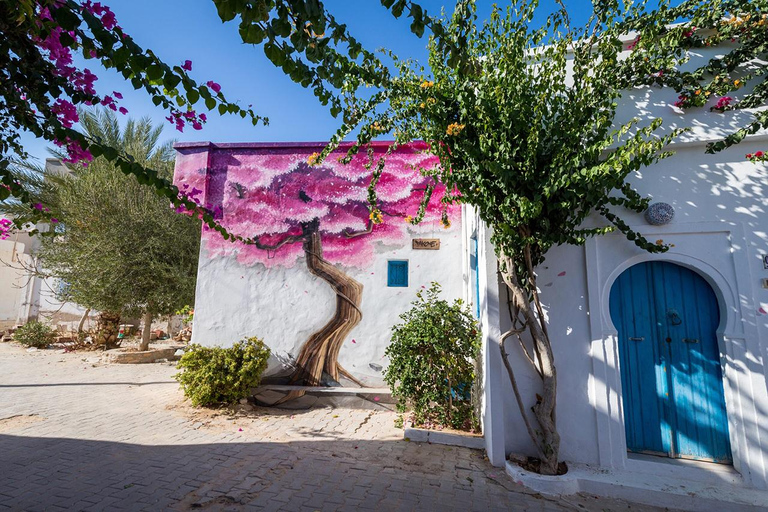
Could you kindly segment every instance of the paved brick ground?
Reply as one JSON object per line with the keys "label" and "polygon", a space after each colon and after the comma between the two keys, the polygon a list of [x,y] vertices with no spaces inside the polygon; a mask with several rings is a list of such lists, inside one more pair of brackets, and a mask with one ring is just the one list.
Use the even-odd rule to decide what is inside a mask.
{"label": "paved brick ground", "polygon": [[199,411],[185,404],[172,377],[175,370],[170,364],[134,365],[102,365],[95,354],[61,354],[50,351],[27,352],[15,345],[0,344],[0,510],[271,510],[303,511],[362,510],[402,511],[493,510],[540,511],[580,510],[643,511],[651,508],[582,496],[559,500],[544,498],[512,483],[499,469],[491,467],[479,451],[405,442],[401,430],[394,429],[392,413],[333,409],[294,412],[269,410]]}

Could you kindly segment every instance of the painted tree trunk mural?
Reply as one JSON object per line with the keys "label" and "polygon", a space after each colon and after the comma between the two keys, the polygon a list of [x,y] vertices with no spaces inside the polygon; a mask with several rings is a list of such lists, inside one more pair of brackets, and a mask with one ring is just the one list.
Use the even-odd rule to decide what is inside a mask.
{"label": "painted tree trunk mural", "polygon": [[327,261],[323,257],[321,236],[317,230],[313,230],[304,243],[304,247],[309,271],[325,281],[331,286],[336,294],[336,307],[334,316],[321,330],[313,334],[302,348],[296,362],[297,368],[291,382],[303,382],[307,385],[316,386],[321,383],[323,371],[333,380],[338,382],[340,372],[351,380],[356,381],[354,377],[341,367],[338,362],[338,355],[342,345],[348,334],[362,319],[361,305],[363,286],[358,282]]}
{"label": "painted tree trunk mural", "polygon": [[[328,283],[336,294],[336,308],[333,317],[304,343],[296,360],[296,367],[290,378],[290,383],[299,385],[318,386],[322,384],[324,372],[333,382],[338,382],[341,373],[361,387],[365,386],[339,365],[338,355],[342,345],[350,332],[362,319],[361,305],[363,286],[351,277],[324,259],[321,236],[318,229],[319,223],[316,219],[302,226],[303,247],[308,268],[311,273]],[[305,391],[295,390],[276,402],[275,405],[302,396]]]}
{"label": "painted tree trunk mural", "polygon": [[[230,243],[216,233],[204,231],[205,253],[210,257],[233,257],[243,266],[260,264],[269,269],[276,267],[291,268],[303,258],[307,271],[332,289],[335,295],[334,313],[326,322],[298,344],[296,357],[290,355],[290,374],[271,373],[269,379],[299,386],[339,385],[342,380],[364,387],[363,382],[339,364],[339,355],[362,318],[363,285],[346,269],[367,269],[374,260],[378,246],[402,247],[410,243],[411,231],[442,229],[450,226],[449,217],[456,219],[459,205],[448,202],[445,189],[438,186],[418,171],[433,166],[438,161],[425,151],[426,145],[405,146],[388,155],[376,178],[377,193],[373,204],[368,193],[375,165],[386,146],[374,143],[371,151],[357,155],[348,163],[341,162],[345,149],[331,155],[321,165],[315,165],[316,156],[310,152],[321,147],[305,146],[298,150],[255,145],[256,150],[216,150],[211,154],[191,151],[177,160],[175,181],[182,191],[209,208],[220,212],[220,222],[232,232],[251,239],[254,243],[247,245]],[[297,389],[277,400],[281,403],[304,394]],[[429,205],[420,211],[420,204],[425,194],[430,196]]]}

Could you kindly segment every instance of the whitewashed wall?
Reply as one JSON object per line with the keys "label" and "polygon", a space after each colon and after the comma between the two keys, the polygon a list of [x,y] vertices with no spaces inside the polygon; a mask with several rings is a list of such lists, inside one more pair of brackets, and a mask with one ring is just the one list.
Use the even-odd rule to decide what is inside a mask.
{"label": "whitewashed wall", "polygon": [[4,324],[15,324],[19,315],[20,309],[24,301],[25,281],[25,274],[19,266],[17,260],[25,257],[25,244],[11,239],[0,240],[0,321]]}
{"label": "whitewashed wall", "polygon": [[[669,226],[652,227],[639,214],[623,212],[625,220],[653,241],[660,239],[675,245],[668,254],[649,255],[618,234],[590,240],[586,247],[563,246],[552,249],[537,272],[542,301],[546,309],[558,370],[558,423],[562,438],[561,459],[633,471],[657,471],[659,466],[628,459],[623,424],[618,354],[614,329],[607,314],[610,286],[623,268],[646,259],[667,260],[690,267],[706,277],[720,298],[723,320],[720,331],[721,355],[725,371],[726,400],[735,469],[740,472],[745,485],[768,488],[768,394],[765,362],[768,355],[768,289],[762,288],[761,280],[768,277],[761,258],[768,253],[768,165],[747,162],[744,154],[768,149],[768,137],[761,133],[718,155],[705,155],[705,143],[727,134],[750,117],[745,112],[720,114],[699,109],[684,114],[671,107],[677,97],[675,91],[650,88],[625,93],[616,121],[622,122],[635,118],[663,117],[665,130],[677,127],[694,127],[674,145],[676,155],[629,178],[640,193],[675,206],[675,218]],[[505,452],[534,455],[506,374],[493,352],[498,334],[508,327],[505,292],[495,285],[494,265],[486,265],[488,283],[484,311],[492,321],[485,326],[488,373],[486,379],[490,429],[485,427],[490,456],[495,465],[501,463],[499,443]],[[522,394],[532,406],[539,381],[523,363],[519,349],[509,345]],[[682,477],[699,478],[703,472],[673,465]],[[591,218],[587,225],[604,225],[600,218]],[[500,308],[501,312],[496,326],[492,314]]]}
{"label": "whitewashed wall", "polygon": [[[337,297],[325,282],[309,273],[303,258],[292,268],[279,267],[268,269],[261,264],[243,266],[233,257],[208,257],[204,240],[199,262],[193,342],[208,345],[228,346],[246,336],[260,336],[272,350],[268,375],[279,371],[298,354],[303,343],[332,317]],[[361,308],[363,312],[363,319],[352,331],[339,354],[339,363],[368,386],[382,385],[382,369],[388,364],[383,352],[389,342],[392,326],[399,322],[398,316],[409,308],[417,292],[436,280],[442,285],[444,298],[451,300],[464,297],[462,260],[463,246],[460,223],[455,221],[450,230],[439,229],[432,232],[413,233],[413,238],[438,238],[442,241],[440,250],[414,250],[409,246],[396,249],[379,247],[373,265],[368,269],[344,268],[345,272],[364,285]],[[409,260],[409,284],[407,288],[387,287],[387,263],[388,259]]]}

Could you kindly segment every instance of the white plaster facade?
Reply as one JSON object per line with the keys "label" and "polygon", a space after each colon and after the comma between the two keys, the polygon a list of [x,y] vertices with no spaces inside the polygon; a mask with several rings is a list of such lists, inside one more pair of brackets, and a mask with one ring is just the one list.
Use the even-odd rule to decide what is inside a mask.
{"label": "white plaster facade", "polygon": [[[43,278],[32,275],[32,270],[38,268],[39,264],[35,254],[39,246],[39,240],[24,231],[13,231],[6,240],[0,240],[0,329],[23,324],[31,320],[39,320],[55,326],[61,325],[69,329],[75,329],[85,310],[75,304],[59,300],[57,293],[63,284],[60,279],[49,277]],[[49,158],[45,161],[46,173],[66,173],[70,172],[59,159]],[[86,320],[85,329],[95,326],[95,312]]]}
{"label": "white plaster facade", "polygon": [[[558,369],[558,391],[557,412],[562,460],[628,475],[655,474],[677,479],[768,489],[768,397],[766,361],[768,354],[768,292],[762,280],[768,278],[762,259],[768,252],[768,165],[748,162],[743,155],[768,148],[768,136],[760,132],[732,148],[714,155],[704,153],[706,143],[729,133],[750,118],[745,112],[720,114],[703,109],[683,114],[671,109],[677,95],[673,91],[651,88],[626,93],[616,120],[664,118],[665,131],[677,127],[693,126],[671,147],[677,154],[630,177],[630,181],[640,193],[674,206],[676,218],[666,226],[652,226],[640,215],[623,213],[626,221],[650,240],[674,244],[668,253],[654,255],[644,252],[620,234],[589,239],[585,247],[561,246],[553,248],[536,272]],[[627,454],[617,333],[608,309],[611,285],[622,272],[634,264],[649,260],[669,261],[694,270],[710,284],[718,297],[722,322],[717,331],[723,375],[733,467],[707,463],[690,464],[678,460]],[[484,331],[484,430],[489,459],[501,467],[510,453],[535,455],[499,355],[497,339],[509,327],[505,289],[499,284],[492,246],[484,244],[482,315]],[[507,345],[526,406],[532,406],[539,383],[512,342]],[[600,218],[591,218],[589,225],[602,225]]]}
{"label": "white plaster facade", "polygon": [[[249,266],[241,265],[234,256],[209,257],[203,240],[199,262],[192,342],[207,345],[229,346],[247,336],[259,336],[270,347],[272,354],[266,376],[278,372],[295,358],[304,342],[333,316],[337,296],[328,284],[308,271],[303,257],[292,267],[267,268],[260,264]],[[440,229],[430,232],[419,231],[413,238],[440,238],[440,250],[413,250],[410,245],[397,248],[379,246],[372,266],[363,270],[345,266],[344,271],[363,285],[361,322],[353,329],[339,354],[339,363],[363,382],[373,387],[382,385],[381,371],[387,364],[384,352],[390,338],[392,328],[416,297],[416,291],[429,286],[433,280],[441,284],[444,298],[451,300],[463,297],[462,264],[463,244],[461,229],[457,227],[448,231]],[[409,287],[387,287],[387,260],[409,260]]]}

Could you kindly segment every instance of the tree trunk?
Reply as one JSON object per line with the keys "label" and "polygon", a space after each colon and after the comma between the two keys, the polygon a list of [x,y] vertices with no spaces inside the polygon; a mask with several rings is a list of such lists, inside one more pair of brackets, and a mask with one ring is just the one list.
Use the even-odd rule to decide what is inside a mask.
{"label": "tree trunk", "polygon": [[84,311],[83,315],[82,315],[77,328],[77,333],[79,334],[83,332],[84,325],[91,311],[90,307]]}
{"label": "tree trunk", "polygon": [[120,313],[104,311],[100,313],[98,322],[96,340],[96,344],[103,346],[104,349],[114,348],[120,345],[119,344],[117,336],[119,331]]}
{"label": "tree trunk", "polygon": [[150,339],[151,335],[151,325],[153,317],[151,313],[148,312],[143,315],[143,322],[142,339],[139,348],[140,351],[145,351],[149,350]]}
{"label": "tree trunk", "polygon": [[[313,223],[303,245],[309,271],[327,282],[336,294],[336,309],[333,317],[321,329],[310,336],[303,346],[296,361],[296,368],[290,379],[290,383],[312,386],[320,386],[324,372],[335,381],[339,380],[340,373],[354,380],[338,363],[337,358],[342,345],[348,334],[363,319],[360,307],[363,285],[358,282],[325,260],[323,254],[320,234],[317,229],[317,225]],[[276,403],[281,403],[302,396],[303,391],[293,391]]]}
{"label": "tree trunk", "polygon": [[[532,408],[538,427],[537,431],[538,441],[537,445],[541,460],[540,470],[542,474],[555,475],[558,470],[560,437],[556,425],[556,404],[557,384],[556,371],[552,349],[536,288],[536,282],[530,260],[521,263],[527,267],[529,287],[523,286],[518,277],[515,262],[512,256],[504,254],[502,258],[503,262],[502,276],[511,294],[511,298],[523,328],[515,332],[528,361],[533,365],[542,381],[542,394],[537,396],[536,404]],[[526,348],[521,334],[525,332],[531,337],[535,356],[530,356]],[[511,365],[505,365],[515,388],[515,383]],[[518,406],[526,419],[528,413],[519,399]],[[502,356],[506,355],[502,344]],[[534,312],[533,305],[538,313]],[[517,320],[513,318],[513,324]]]}

